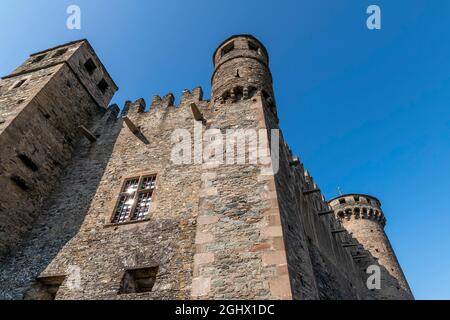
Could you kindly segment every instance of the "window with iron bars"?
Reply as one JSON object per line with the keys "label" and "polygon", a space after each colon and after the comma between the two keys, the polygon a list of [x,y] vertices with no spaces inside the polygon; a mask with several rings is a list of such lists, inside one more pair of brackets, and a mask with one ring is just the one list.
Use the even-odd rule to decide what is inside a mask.
{"label": "window with iron bars", "polygon": [[156,175],[150,175],[148,176],[144,176],[126,179],[121,190],[117,204],[115,208],[113,217],[111,223],[123,223],[148,219],[150,213],[154,190],[156,185]]}

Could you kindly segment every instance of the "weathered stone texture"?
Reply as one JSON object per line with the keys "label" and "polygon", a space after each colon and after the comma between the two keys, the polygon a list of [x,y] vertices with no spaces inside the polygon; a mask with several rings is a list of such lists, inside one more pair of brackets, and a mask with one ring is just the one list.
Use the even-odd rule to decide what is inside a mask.
{"label": "weathered stone texture", "polygon": [[[0,196],[0,258],[19,243],[26,231],[30,229],[34,220],[39,215],[39,208],[58,180],[62,170],[69,162],[72,156],[74,143],[82,137],[77,128],[81,125],[89,127],[99,119],[117,88],[110,78],[105,78],[110,87],[104,93],[100,93],[95,79],[79,80],[85,71],[83,66],[78,64],[71,66],[67,61],[79,56],[93,56],[94,52],[89,51],[90,46],[84,40],[62,47],[48,50],[44,53],[47,58],[36,63],[33,56],[9,76],[3,78],[0,84],[2,92],[0,110],[0,143],[2,150],[0,157],[0,181],[3,191]],[[102,99],[96,100],[90,91],[97,90],[97,96],[104,95]],[[65,54],[54,59],[57,51],[68,49]],[[102,68],[97,59],[98,71]],[[91,76],[96,78],[96,72]]]}
{"label": "weathered stone texture", "polygon": [[[275,221],[270,223],[268,214],[272,206],[267,181],[259,180],[260,168],[256,165],[235,165],[203,166],[203,173],[208,180],[203,189],[212,191],[202,193],[200,200],[201,216],[202,220],[208,219],[211,223],[203,224],[198,224],[197,255],[208,254],[212,257],[209,261],[197,265],[194,269],[194,276],[198,279],[207,279],[210,283],[209,288],[199,291],[200,294],[193,293],[194,298],[225,299],[235,298],[245,299],[290,298],[290,290],[285,290],[277,284],[289,286],[288,282],[277,278],[281,276],[276,268],[287,265],[283,248],[276,246],[273,239],[282,237],[281,225]],[[259,121],[258,114],[255,110],[259,100],[255,101],[247,100],[234,103],[232,109],[219,105],[206,112],[206,118],[217,128],[225,132],[227,128],[259,129]]]}
{"label": "weathered stone texture", "polygon": [[[52,298],[52,292],[42,292],[42,278],[64,281],[56,292],[55,299],[362,299],[409,298],[396,288],[399,279],[403,289],[407,285],[391,247],[379,224],[345,221],[334,214],[312,178],[292,153],[280,133],[279,162],[250,162],[251,148],[228,164],[226,152],[211,152],[218,136],[226,137],[230,129],[261,130],[262,136],[272,140],[271,130],[279,127],[268,54],[263,45],[251,35],[230,37],[220,45],[213,56],[214,67],[211,100],[204,100],[201,88],[183,91],[179,105],[175,106],[173,94],[154,96],[148,109],[143,99],[126,103],[119,118],[117,106],[106,107],[117,88],[86,40],[75,42],[34,55],[0,83],[0,144],[5,152],[0,153],[0,181],[6,193],[0,194],[0,254],[4,255],[0,271],[0,298],[15,299]],[[113,222],[113,215],[124,181],[129,178],[156,174],[156,182],[150,214],[143,221]],[[384,268],[383,279],[388,287],[379,292],[370,292],[365,285],[367,265],[378,264]],[[193,163],[177,164],[173,160],[175,141],[172,136],[177,129],[188,133],[192,140],[182,142]],[[156,273],[153,287],[145,292],[129,293],[140,288],[132,270],[145,270]],[[79,286],[71,286],[73,269],[80,270]],[[11,89],[20,79],[31,76],[30,80],[17,89]],[[279,166],[276,175],[265,175],[265,170]],[[103,93],[99,86],[103,78],[109,84]],[[262,137],[248,136],[247,146]],[[205,134],[215,128],[215,139]],[[344,246],[358,241],[360,248]],[[11,247],[10,240],[21,244]],[[202,149],[196,144],[203,140]]]}
{"label": "weathered stone texture", "polygon": [[[20,299],[39,275],[44,274],[50,263],[56,265],[53,261],[58,254],[79,231],[94,196],[111,154],[112,147],[122,126],[116,123],[118,108],[112,107],[92,129],[94,133],[100,135],[94,146],[88,140],[80,140],[74,147],[74,156],[69,165],[63,170],[60,180],[57,184],[55,190],[45,202],[33,226],[32,230],[25,238],[22,245],[2,265],[0,273],[0,298]],[[72,261],[72,249],[65,253],[61,253],[59,260],[65,263],[59,263],[55,274],[66,274],[66,268]],[[92,244],[87,244],[84,248],[89,248]],[[82,245],[77,250],[83,250]]]}
{"label": "weathered stone texture", "polygon": [[380,298],[389,299],[401,298],[408,299],[413,298],[411,291],[388,238],[383,230],[386,223],[386,219],[382,210],[380,201],[372,196],[354,194],[356,195],[344,195],[330,201],[330,204],[335,211],[342,224],[352,235],[365,250],[367,254],[373,257],[382,269],[382,291],[376,293],[380,293]]}

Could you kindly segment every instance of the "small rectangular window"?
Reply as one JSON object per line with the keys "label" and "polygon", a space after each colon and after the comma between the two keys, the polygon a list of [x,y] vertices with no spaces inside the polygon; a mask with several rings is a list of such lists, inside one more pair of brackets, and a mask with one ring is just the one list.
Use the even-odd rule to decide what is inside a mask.
{"label": "small rectangular window", "polygon": [[250,50],[258,52],[259,48],[256,44],[251,41],[248,41],[248,46]]}
{"label": "small rectangular window", "polygon": [[132,221],[138,221],[147,219],[150,213],[154,191],[156,184],[156,175],[139,177],[127,179],[124,184],[120,193],[118,202],[114,211],[114,215],[111,223],[122,223]]}
{"label": "small rectangular window", "polygon": [[23,79],[21,80],[14,85],[13,89],[20,88],[26,81],[26,79]]}
{"label": "small rectangular window", "polygon": [[63,48],[65,49],[60,49],[57,51],[56,52],[53,56],[53,58],[56,58],[61,56],[65,54],[68,50],[68,48]]}
{"label": "small rectangular window", "polygon": [[13,183],[17,186],[24,191],[28,191],[30,189],[26,181],[21,177],[17,175],[13,174],[10,178]]}
{"label": "small rectangular window", "polygon": [[98,87],[100,91],[104,94],[107,90],[109,87],[108,83],[103,79],[98,83]]}
{"label": "small rectangular window", "polygon": [[233,50],[234,50],[234,42],[232,42],[223,47],[222,52],[221,50],[221,55],[222,57],[227,54]]}
{"label": "small rectangular window", "polygon": [[33,63],[34,64],[39,62],[43,60],[46,56],[45,54],[41,55],[40,55],[34,58],[31,63]]}
{"label": "small rectangular window", "polygon": [[339,199],[339,203],[341,204],[345,204],[346,202],[346,200],[344,199]]}
{"label": "small rectangular window", "polygon": [[84,66],[86,70],[89,74],[90,75],[92,75],[95,71],[97,68],[96,64],[94,63],[92,59],[88,59],[84,65]]}
{"label": "small rectangular window", "polygon": [[26,300],[55,300],[57,294],[60,287],[64,281],[67,275],[57,275],[59,276],[39,277],[34,285],[26,292],[25,297]]}
{"label": "small rectangular window", "polygon": [[27,167],[34,172],[38,171],[39,168],[38,167],[35,163],[31,158],[24,154],[19,154],[18,157],[26,167]]}
{"label": "small rectangular window", "polygon": [[119,294],[125,294],[138,293],[151,292],[154,286],[159,267],[154,267],[137,268],[126,270],[121,282]]}
{"label": "small rectangular window", "polygon": [[359,202],[360,201],[360,197],[358,196],[354,196],[354,198],[355,202]]}

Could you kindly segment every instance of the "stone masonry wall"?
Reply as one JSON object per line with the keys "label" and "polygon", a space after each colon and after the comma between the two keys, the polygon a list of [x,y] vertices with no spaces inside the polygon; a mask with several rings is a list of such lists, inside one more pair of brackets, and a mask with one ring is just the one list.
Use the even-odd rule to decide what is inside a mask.
{"label": "stone masonry wall", "polygon": [[[97,123],[88,128],[98,136],[98,141],[94,144],[85,139],[80,140],[74,145],[75,156],[61,174],[61,178],[50,197],[46,200],[38,215],[31,231],[27,233],[23,241],[14,252],[6,257],[0,269],[0,299],[22,299],[39,276],[44,273],[48,266],[59,253],[79,231],[91,202],[96,192],[101,177],[110,158],[113,146],[121,127],[117,120],[118,107],[112,107]],[[68,273],[64,264],[55,271],[57,275]],[[70,260],[70,255],[65,258]]]}
{"label": "stone masonry wall", "polygon": [[[62,171],[71,160],[75,143],[82,137],[79,131],[80,124],[88,127],[102,116],[105,107],[117,88],[105,71],[103,75],[110,85],[103,95],[102,99],[94,99],[93,88],[100,92],[95,79],[80,79],[80,75],[87,73],[82,62],[90,55],[97,61],[99,71],[104,69],[87,42],[77,42],[38,54],[43,58],[38,61],[33,55],[10,75],[3,78],[0,83],[0,143],[2,150],[0,157],[0,183],[4,191],[0,195],[0,259],[17,245],[25,234],[31,229],[34,220],[38,216],[39,210],[58,180]],[[71,65],[65,62],[72,59]]]}
{"label": "stone masonry wall", "polygon": [[[275,177],[279,204],[283,225],[288,260],[290,279],[295,299],[332,299],[330,300],[368,298],[368,292],[363,285],[365,276],[355,264],[349,252],[342,247],[342,235],[332,233],[336,230],[343,229],[321,194],[319,189],[301,163],[294,163],[294,157],[280,133],[279,170]],[[268,127],[275,129],[279,128],[276,114],[272,112],[270,107],[265,102],[264,109],[266,122]],[[308,193],[313,190],[318,192]]]}
{"label": "stone masonry wall", "polygon": [[[53,215],[70,215],[78,221],[75,228],[65,238],[67,242],[52,252],[45,263],[22,283],[21,295],[28,290],[37,276],[66,274],[69,266],[78,266],[81,270],[81,290],[72,290],[63,284],[58,292],[57,299],[165,299],[186,299],[190,297],[192,267],[194,255],[194,246],[201,172],[201,166],[177,166],[171,162],[171,138],[174,128],[184,128],[192,132],[194,122],[188,102],[195,101],[200,105],[207,103],[200,100],[200,90],[197,96],[185,94],[185,101],[178,108],[172,105],[173,97],[169,95],[164,99],[155,98],[149,112],[143,112],[143,100],[126,104],[126,115],[140,128],[141,135],[134,135],[121,119],[111,124],[90,149],[79,153],[64,181],[71,181],[71,185],[62,187],[48,202],[48,208],[41,215],[47,218],[47,222],[42,222],[41,227],[59,229],[62,218],[56,219]],[[150,218],[144,221],[120,225],[111,223],[112,214],[124,179],[143,174],[157,174],[157,183]],[[122,278],[126,269],[155,265],[160,266],[153,292],[137,294],[118,294]],[[37,247],[24,246],[25,254],[16,255],[9,265],[13,268],[23,265],[35,255]],[[70,206],[75,210],[64,213],[64,207],[68,205],[67,193],[86,187],[90,190],[89,195],[72,198]],[[20,273],[20,269],[9,270],[8,275]]]}
{"label": "stone masonry wall", "polygon": [[378,199],[365,195],[344,195],[330,201],[330,205],[332,206],[345,229],[349,231],[356,240],[367,253],[368,255],[372,256],[381,269],[381,289],[374,293],[378,298],[385,299],[412,299],[413,297],[402,270],[398,262],[389,240],[384,230],[386,219],[381,209],[381,205]]}
{"label": "stone masonry wall", "polygon": [[[215,51],[211,101],[204,100],[201,88],[183,91],[179,106],[174,106],[174,95],[154,96],[149,109],[143,99],[126,102],[120,117],[117,105],[106,108],[117,87],[89,44],[84,39],[35,54],[0,83],[0,182],[6,192],[0,193],[0,299],[30,299],[49,298],[48,293],[42,294],[39,278],[62,277],[64,281],[56,293],[55,299],[287,299],[314,300],[409,298],[400,294],[401,289],[408,293],[407,283],[396,279],[403,275],[382,226],[368,221],[343,220],[337,213],[335,203],[328,204],[311,176],[289,148],[279,130],[279,159],[263,162],[260,155],[271,153],[268,146],[257,150],[251,145],[256,141],[261,148],[261,136],[246,136],[244,130],[253,130],[272,142],[271,129],[279,129],[267,51],[257,39],[248,35],[240,35],[225,40]],[[142,220],[119,223],[112,220],[118,199],[126,179],[156,174],[156,185],[152,198],[150,214]],[[123,293],[123,283],[129,283],[129,270],[156,267],[155,283],[151,291],[136,293]],[[366,269],[373,263],[383,268],[383,282],[390,287],[381,293],[367,290]],[[235,139],[230,130],[238,130],[247,138],[245,155],[227,154],[227,146]],[[78,286],[72,286],[74,269],[79,271]],[[90,141],[80,130],[81,124],[92,133]],[[174,155],[188,158],[185,163],[174,163]],[[254,163],[248,158],[256,151],[260,156]],[[22,79],[27,79],[19,89],[12,88]],[[274,175],[263,173],[269,169],[278,169]],[[85,68],[90,58],[96,67]],[[221,139],[223,143],[220,150],[214,147]],[[98,85],[106,80],[106,89]]]}
{"label": "stone masonry wall", "polygon": [[79,125],[89,126],[102,111],[83,90],[77,80],[65,65],[60,65],[50,79],[42,78],[45,83],[36,83],[38,92],[26,106],[11,121],[0,136],[0,141],[3,151],[0,156],[0,164],[1,170],[0,179],[5,192],[0,195],[1,211],[0,248],[0,254],[4,254],[18,242],[25,231],[30,228],[32,221],[37,217],[37,210],[42,204],[47,195],[51,191],[61,172],[71,159],[74,143],[81,138],[78,129]]}
{"label": "stone masonry wall", "polygon": [[[208,163],[203,165],[203,176],[205,181],[200,198],[200,214],[196,242],[196,257],[194,269],[194,279],[192,292],[193,298],[210,299],[291,299],[292,295],[288,277],[286,256],[273,177],[261,175],[262,165],[249,163],[248,156],[250,148],[246,150],[246,164],[220,164]],[[228,104],[214,104],[206,114],[208,128],[219,129],[221,133],[226,134],[228,129],[266,129],[261,108],[261,97],[255,96],[251,99],[238,101]],[[219,158],[228,161],[227,157]]]}

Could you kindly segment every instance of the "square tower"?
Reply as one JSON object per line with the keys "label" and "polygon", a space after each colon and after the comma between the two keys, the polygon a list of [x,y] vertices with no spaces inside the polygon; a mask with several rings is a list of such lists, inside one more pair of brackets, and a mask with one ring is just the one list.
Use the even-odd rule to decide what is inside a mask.
{"label": "square tower", "polygon": [[9,75],[2,78],[0,82],[0,147],[2,151],[0,155],[0,183],[2,190],[0,197],[0,258],[9,251],[19,242],[25,231],[29,229],[37,214],[39,208],[55,184],[62,170],[70,161],[75,143],[82,137],[79,130],[80,126],[89,127],[104,113],[109,102],[118,88],[106,70],[87,40],[79,40],[33,54],[20,66]]}

